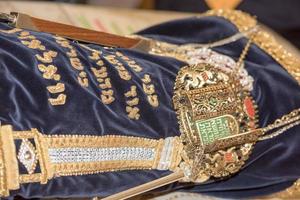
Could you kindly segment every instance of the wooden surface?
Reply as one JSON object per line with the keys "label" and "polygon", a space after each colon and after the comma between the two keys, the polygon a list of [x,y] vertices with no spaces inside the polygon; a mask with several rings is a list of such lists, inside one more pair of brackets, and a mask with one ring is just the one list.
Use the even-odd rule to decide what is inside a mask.
{"label": "wooden surface", "polygon": [[194,16],[195,14],[188,13],[168,12],[144,10],[134,10],[117,8],[113,8],[94,6],[90,6],[58,3],[40,2],[26,2],[22,1],[18,2],[12,1],[0,1],[0,12],[4,12],[8,13],[14,11],[31,15],[31,16],[68,24],[90,29],[112,33],[122,35],[127,35],[152,25],[160,23],[165,21],[187,17]]}

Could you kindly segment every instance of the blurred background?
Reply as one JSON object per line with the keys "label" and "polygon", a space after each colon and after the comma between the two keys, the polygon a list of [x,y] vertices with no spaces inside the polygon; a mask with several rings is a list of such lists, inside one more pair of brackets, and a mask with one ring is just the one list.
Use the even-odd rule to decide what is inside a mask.
{"label": "blurred background", "polygon": [[271,28],[287,39],[300,49],[300,0],[57,0],[55,1],[0,1],[0,12],[21,11],[35,16],[62,22],[93,29],[124,35],[129,34],[154,24],[173,19],[192,16],[210,9],[214,9],[225,8],[242,10],[256,16],[260,22]]}

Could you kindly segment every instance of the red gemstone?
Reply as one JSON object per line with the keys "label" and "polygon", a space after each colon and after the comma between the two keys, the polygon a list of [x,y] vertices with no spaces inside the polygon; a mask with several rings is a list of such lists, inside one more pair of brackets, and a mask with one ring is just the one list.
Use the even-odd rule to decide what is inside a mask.
{"label": "red gemstone", "polygon": [[244,99],[244,104],[246,111],[247,115],[251,118],[253,119],[255,116],[255,109],[252,101],[251,98],[247,97]]}
{"label": "red gemstone", "polygon": [[228,152],[224,154],[224,158],[225,162],[233,162],[234,161],[234,157],[232,153],[228,153]]}
{"label": "red gemstone", "polygon": [[209,78],[206,72],[204,72],[201,74],[203,79],[204,79],[206,82]]}

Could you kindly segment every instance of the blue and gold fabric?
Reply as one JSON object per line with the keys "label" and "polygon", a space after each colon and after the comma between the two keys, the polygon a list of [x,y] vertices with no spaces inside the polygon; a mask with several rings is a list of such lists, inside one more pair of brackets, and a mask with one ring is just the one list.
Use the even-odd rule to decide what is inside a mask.
{"label": "blue and gold fabric", "polygon": [[[176,112],[182,99],[176,99],[176,89],[180,88],[175,79],[189,79],[184,74],[187,66],[202,62],[217,66],[225,71],[232,71],[231,66],[235,65],[248,41],[247,34],[257,28],[256,19],[238,11],[210,11],[203,16],[173,21],[151,27],[138,33],[136,37],[148,38],[151,45],[147,50],[105,47],[91,44],[81,44],[58,36],[14,28],[1,22],[0,27],[0,118],[1,122],[0,137],[0,195],[6,197],[21,196],[25,198],[58,197],[62,198],[107,196],[159,178],[178,170],[185,150],[181,136],[182,126]],[[190,104],[194,112],[187,118],[195,118],[201,142],[209,147],[207,151],[212,152],[216,145],[214,141],[227,137],[238,129],[245,131],[253,130],[257,127],[265,127],[286,114],[300,107],[300,61],[286,50],[267,32],[260,30],[255,35],[243,63],[244,69],[238,72],[238,83],[227,83],[231,76],[216,72],[208,67],[201,70],[197,85],[204,83],[210,85],[217,80],[226,83],[224,87],[217,87],[218,94],[204,88],[200,93],[190,92],[185,100],[192,100]],[[243,198],[274,193],[291,186],[300,176],[299,160],[300,144],[299,126],[295,125],[284,133],[266,140],[241,146],[238,150],[225,151],[211,157],[207,156],[209,173],[203,172],[202,180],[192,183],[175,183],[154,191],[158,194],[173,191],[180,191],[198,193],[229,198]],[[226,169],[220,174],[219,165],[215,165],[214,159],[220,161]],[[239,115],[239,125],[228,113]],[[212,119],[206,121],[201,117],[211,112]],[[234,91],[239,88],[244,92],[238,97]],[[191,81],[186,89],[193,88],[195,83]],[[175,46],[186,44],[182,51]],[[206,110],[200,109],[198,104],[205,105]],[[230,38],[224,44],[220,41],[226,38]],[[224,113],[221,118],[215,112]],[[201,44],[204,48],[193,48]],[[230,102],[224,106],[223,102]]]}

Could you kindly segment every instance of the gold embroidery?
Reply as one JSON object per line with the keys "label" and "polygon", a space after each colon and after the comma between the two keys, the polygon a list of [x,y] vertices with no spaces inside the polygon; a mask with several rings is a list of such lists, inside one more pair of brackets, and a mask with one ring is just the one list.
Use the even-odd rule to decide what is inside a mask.
{"label": "gold embroidery", "polygon": [[70,52],[67,52],[67,55],[71,57],[76,57],[77,55],[76,51],[73,49],[71,49]]}
{"label": "gold embroidery", "polygon": [[146,73],[142,79],[143,83],[147,84],[151,83],[151,80],[150,75],[147,74]]}
{"label": "gold embroidery", "polygon": [[158,107],[159,105],[158,96],[156,95],[149,95],[148,94],[147,99],[150,105],[152,105],[154,107]]}
{"label": "gold embroidery", "polygon": [[57,98],[49,98],[48,101],[49,101],[51,105],[64,105],[66,101],[66,95],[64,94],[59,94]]}
{"label": "gold embroidery", "polygon": [[[115,99],[113,95],[114,91],[113,93],[112,87],[111,80],[112,79],[108,78],[107,68],[108,67],[104,66],[104,63],[100,56],[102,53],[102,52],[94,50],[88,47],[87,49],[91,51],[92,51],[92,56],[89,56],[91,59],[96,61],[97,66],[100,68],[98,69],[94,67],[91,67],[91,69],[94,75],[97,79],[96,79],[99,84],[100,85],[98,85],[101,90],[100,98],[101,98],[102,103],[107,104],[111,104]],[[110,55],[112,56],[108,56],[109,59],[111,59],[115,56]]]}
{"label": "gold embroidery", "polygon": [[64,92],[65,90],[65,84],[61,83],[57,83],[56,85],[52,86],[47,86],[47,90],[51,93],[53,94],[58,93]]}
{"label": "gold embroidery", "polygon": [[101,95],[101,99],[104,104],[111,104],[115,99],[113,96],[113,90],[109,89],[111,90],[103,90]]}
{"label": "gold embroidery", "polygon": [[70,60],[72,67],[73,67],[78,70],[83,70],[84,69],[82,64],[80,60],[78,59],[80,58],[70,58]]}
{"label": "gold embroidery", "polygon": [[0,175],[0,183],[5,184],[0,186],[1,193],[7,193],[4,191],[8,188],[9,189],[18,189],[18,183],[19,173],[18,164],[16,156],[16,148],[13,141],[13,133],[10,127],[11,126],[1,126],[0,131],[1,155],[2,153],[0,160],[0,171],[2,172]]}
{"label": "gold embroidery", "polygon": [[131,86],[130,89],[130,91],[126,92],[125,95],[127,97],[133,97],[137,96],[136,87],[137,86]]}
{"label": "gold embroidery", "polygon": [[154,107],[158,107],[159,106],[159,102],[157,94],[155,94],[155,87],[152,83],[151,85],[151,78],[149,74],[145,74],[143,78],[142,77],[143,85],[143,89],[146,95],[147,95],[147,99],[150,105]]}
{"label": "gold embroidery", "polygon": [[19,182],[20,184],[27,183],[41,182],[41,178],[42,174],[40,173],[36,173],[38,174],[24,174],[20,175],[19,180]]}
{"label": "gold embroidery", "polygon": [[134,107],[126,106],[126,112],[128,113],[128,117],[132,119],[138,120],[140,118],[139,109],[138,107]]}
{"label": "gold embroidery", "polygon": [[79,83],[82,87],[88,87],[89,83],[88,79],[86,78],[77,77],[77,79]]}
{"label": "gold embroidery", "polygon": [[61,80],[60,79],[60,75],[55,73],[58,71],[57,70],[57,69],[58,68],[53,65],[49,65],[47,66],[43,64],[38,64],[38,68],[42,73],[43,71],[43,78],[48,79],[53,79],[57,81]]}
{"label": "gold embroidery", "polygon": [[[9,196],[9,190],[19,189],[20,184],[38,182],[45,185],[49,180],[55,176],[68,176],[100,173],[101,172],[116,171],[132,169],[147,169],[170,170],[175,170],[174,166],[178,166],[182,149],[179,137],[173,137],[157,140],[137,137],[112,135],[100,136],[74,135],[51,135],[51,136],[40,134],[36,128],[29,131],[12,131],[12,127],[8,125],[1,127],[0,138],[1,136],[0,145],[1,156],[0,168],[1,172],[0,177],[0,195],[5,196]],[[40,165],[41,172],[24,173],[20,174],[18,169],[17,171],[18,164],[16,160],[17,155],[15,151],[15,145],[14,140],[33,141],[36,149],[35,153]],[[160,165],[164,165],[167,160],[167,169],[161,169]],[[10,145],[2,146],[5,137],[5,143]],[[25,159],[27,154],[21,155]],[[14,170],[13,174],[10,170]],[[7,173],[11,173],[10,177]],[[30,158],[31,155],[26,157]],[[12,178],[10,181],[8,178]]]}
{"label": "gold embroidery", "polygon": [[[61,40],[57,40],[55,41],[63,47],[68,48],[71,50],[74,48],[70,45],[69,41],[68,41],[65,39]],[[77,57],[77,54],[76,55]]]}
{"label": "gold embroidery", "polygon": [[[102,67],[99,69],[97,69],[93,67],[91,69],[94,75],[98,78],[106,78],[108,75],[109,74],[105,71],[107,70],[106,67]],[[100,64],[99,66],[101,66]]]}
{"label": "gold embroidery", "polygon": [[125,56],[120,52],[116,52],[117,57],[118,56],[127,63],[130,68],[131,68],[136,72],[140,72],[142,71],[142,67],[137,64],[134,60],[132,60],[126,56]]}
{"label": "gold embroidery", "polygon": [[110,80],[110,78],[107,78],[105,79],[103,84],[99,84],[99,87],[102,89],[108,89],[112,87]]}
{"label": "gold embroidery", "polygon": [[22,31],[22,29],[16,28],[12,28],[14,29],[6,30],[0,30],[0,32],[10,34],[16,33]]}
{"label": "gold embroidery", "polygon": [[126,101],[127,105],[132,106],[130,107],[137,105],[138,105],[139,101],[139,98],[135,97],[137,98],[135,98],[131,100]]}
{"label": "gold embroidery", "polygon": [[[49,65],[47,66],[43,64],[38,64],[38,68],[43,74],[43,78],[48,79],[52,79],[56,81],[59,81],[61,77],[57,72],[57,67],[55,67],[55,66],[50,64],[51,62],[52,64],[54,58],[57,56],[57,52],[51,50],[49,51],[43,52],[43,55],[36,54],[35,56],[37,60],[43,63],[49,63]],[[31,35],[28,31],[22,31],[21,29],[17,29],[19,30],[10,31],[10,33],[21,32],[17,35],[22,44],[31,49],[41,50],[42,51],[46,50],[46,46],[42,45],[41,41],[37,40],[35,36]],[[52,86],[48,86],[47,89],[50,93],[58,93],[64,91],[64,84],[60,83],[56,84],[58,85]],[[49,102],[53,102],[55,103],[51,105],[61,105],[61,103],[65,102],[66,96],[64,93],[63,95],[59,96],[55,102],[54,99],[49,99]],[[26,39],[31,39],[30,41],[24,40]]]}
{"label": "gold embroidery", "polygon": [[[300,59],[287,50],[281,45],[276,40],[272,35],[260,27],[259,30],[253,38],[253,42],[270,55],[290,73],[298,82],[300,85]],[[248,14],[241,11],[231,10],[212,10],[205,13],[204,16],[217,16],[222,17],[228,20],[232,23],[238,28],[240,32],[244,32],[256,26],[257,23],[255,19]]]}
{"label": "gold embroidery", "polygon": [[131,86],[129,91],[124,94],[127,98],[131,97],[131,99],[127,100],[126,103],[127,104],[126,109],[127,114],[130,119],[133,119],[138,120],[140,118],[139,109],[137,106],[139,102],[139,98],[135,96],[137,96],[137,90],[136,92],[137,87],[135,86]]}
{"label": "gold embroidery", "polygon": [[143,84],[143,88],[144,92],[148,95],[150,95],[154,93],[155,93],[155,89],[153,84],[149,85]]}
{"label": "gold embroidery", "polygon": [[89,56],[90,59],[95,60],[99,60],[100,58],[99,53],[93,51],[92,54],[92,56]]}
{"label": "gold embroidery", "polygon": [[103,57],[109,61],[107,62],[109,62],[114,65],[117,70],[119,75],[121,79],[125,80],[129,80],[131,79],[131,75],[130,74],[121,62],[118,61],[115,57],[115,55],[108,55]]}
{"label": "gold embroidery", "polygon": [[41,45],[41,42],[38,40],[33,40],[29,41],[21,41],[22,43],[23,44],[27,46],[32,49],[34,49],[45,50],[45,46]]}
{"label": "gold embroidery", "polygon": [[19,34],[20,36],[21,37],[29,36],[31,34],[27,31],[23,31]]}
{"label": "gold embroidery", "polygon": [[36,53],[36,58],[40,61],[44,63],[52,63],[53,61],[53,57],[54,59],[57,55],[57,52],[51,50],[46,52],[45,53],[44,51],[43,56],[41,56],[37,54]]}
{"label": "gold embroidery", "polygon": [[78,55],[75,49],[70,43],[69,41],[61,37],[54,37],[59,45],[70,50],[71,51],[66,53],[69,57],[70,62],[72,67],[77,70],[79,71],[79,75],[77,78],[79,84],[83,87],[88,87],[89,85],[89,81],[86,75],[86,72],[82,71],[84,70],[84,67],[82,63],[78,57],[77,57]]}
{"label": "gold embroidery", "polygon": [[27,36],[19,36],[18,38],[22,40],[26,40],[31,39],[29,40],[34,40],[37,38],[35,36],[31,35]]}

